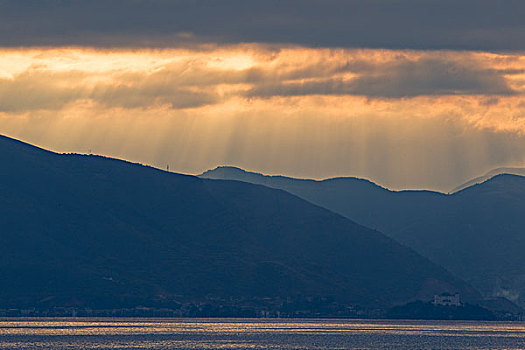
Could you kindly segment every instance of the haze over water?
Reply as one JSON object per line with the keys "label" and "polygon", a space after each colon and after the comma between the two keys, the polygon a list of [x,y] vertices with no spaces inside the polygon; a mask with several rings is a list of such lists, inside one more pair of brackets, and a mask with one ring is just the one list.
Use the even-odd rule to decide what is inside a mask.
{"label": "haze over water", "polygon": [[190,349],[509,349],[525,349],[525,323],[519,322],[417,321],[373,320],[292,320],[219,319],[12,319],[0,321],[0,349]]}

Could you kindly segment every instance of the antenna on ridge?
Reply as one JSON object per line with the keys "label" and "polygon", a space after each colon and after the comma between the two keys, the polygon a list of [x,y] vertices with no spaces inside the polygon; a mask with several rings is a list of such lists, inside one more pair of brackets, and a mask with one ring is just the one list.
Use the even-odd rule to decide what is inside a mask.
{"label": "antenna on ridge", "polygon": [[169,164],[167,164],[166,169],[169,173]]}

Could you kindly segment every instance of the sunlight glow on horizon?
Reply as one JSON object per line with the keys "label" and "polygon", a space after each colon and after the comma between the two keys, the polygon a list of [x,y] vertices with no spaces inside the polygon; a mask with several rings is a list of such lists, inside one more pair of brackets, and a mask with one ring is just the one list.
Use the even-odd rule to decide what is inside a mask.
{"label": "sunlight glow on horizon", "polygon": [[525,55],[513,53],[355,49],[320,49],[243,44],[226,46],[211,46],[201,49],[150,49],[38,48],[0,49],[0,132],[59,151],[84,153],[88,150],[164,168],[167,163],[175,171],[195,174],[219,165],[234,165],[261,172],[302,177],[323,178],[338,176],[366,177],[390,188],[425,188],[445,190],[497,166],[525,166]]}

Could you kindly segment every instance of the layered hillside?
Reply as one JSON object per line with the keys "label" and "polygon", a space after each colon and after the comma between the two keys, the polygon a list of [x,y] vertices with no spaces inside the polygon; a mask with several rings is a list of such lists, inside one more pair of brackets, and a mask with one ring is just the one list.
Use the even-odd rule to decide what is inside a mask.
{"label": "layered hillside", "polygon": [[0,137],[0,306],[77,305],[99,308],[144,305],[170,300],[178,301],[217,298],[232,300],[302,296],[329,296],[340,302],[368,306],[385,306],[431,296],[440,291],[458,291],[468,298],[477,298],[477,293],[463,282],[451,276],[448,272],[382,234],[359,225],[341,216],[283,191],[241,182],[209,180],[166,172],[137,164],[96,156],[52,153],[6,137]]}
{"label": "layered hillside", "polygon": [[347,217],[361,224],[378,230],[407,245],[472,284],[487,296],[504,296],[525,306],[525,201],[525,177],[507,174],[500,174],[451,194],[426,191],[391,191],[366,180],[354,178],[339,178],[317,181],[265,175],[247,172],[237,168],[220,167],[200,175],[206,178],[231,179],[266,185],[270,187],[282,189]]}

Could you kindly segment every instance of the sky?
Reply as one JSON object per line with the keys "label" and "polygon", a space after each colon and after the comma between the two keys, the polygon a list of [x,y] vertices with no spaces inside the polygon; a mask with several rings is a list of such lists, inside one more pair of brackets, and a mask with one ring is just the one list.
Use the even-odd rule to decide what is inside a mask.
{"label": "sky", "polygon": [[317,179],[339,176],[361,176],[393,189],[429,189],[448,191],[471,178],[502,166],[525,167],[525,1],[457,1],[440,0],[276,1],[217,0],[211,1],[77,0],[0,0],[0,133],[60,152],[96,153],[142,163],[183,173],[197,174],[220,165],[232,165],[259,172]]}

